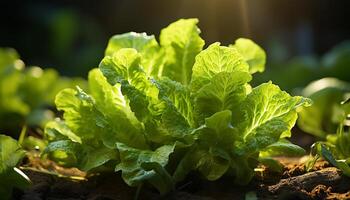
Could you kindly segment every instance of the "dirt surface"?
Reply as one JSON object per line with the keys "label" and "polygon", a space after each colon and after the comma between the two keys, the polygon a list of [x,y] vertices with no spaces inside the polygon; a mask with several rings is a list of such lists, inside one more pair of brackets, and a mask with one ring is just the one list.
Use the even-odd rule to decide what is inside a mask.
{"label": "dirt surface", "polygon": [[282,159],[279,160],[285,167],[283,174],[281,176],[280,180],[273,184],[267,184],[260,188],[258,193],[259,199],[330,199],[350,199],[350,179],[342,174],[342,172],[336,168],[332,167],[327,161],[318,161],[310,172],[307,172],[303,163],[304,158],[298,159]]}
{"label": "dirt surface", "polygon": [[[157,192],[146,186],[141,189],[139,200],[159,199],[198,200],[210,200],[217,199],[221,200],[238,199],[245,199],[246,196],[255,196],[261,199],[350,199],[350,179],[342,175],[341,172],[324,161],[317,162],[315,166],[311,172],[306,172],[300,159],[280,158],[281,163],[285,166],[283,174],[279,174],[266,169],[256,175],[256,176],[248,186],[237,186],[233,185],[232,180],[228,177],[212,182],[203,180],[195,175],[190,175],[187,180],[177,185],[177,190],[165,196],[158,195]],[[134,199],[136,188],[128,187],[121,179],[119,173],[114,173],[72,180],[64,176],[59,177],[31,170],[36,167],[34,166],[29,170],[24,170],[33,182],[33,186],[24,191],[14,190],[13,200],[102,200],[125,200]],[[84,174],[73,168],[69,169],[58,169],[67,174],[72,173],[76,176]],[[57,171],[57,165],[50,163],[51,168]]]}

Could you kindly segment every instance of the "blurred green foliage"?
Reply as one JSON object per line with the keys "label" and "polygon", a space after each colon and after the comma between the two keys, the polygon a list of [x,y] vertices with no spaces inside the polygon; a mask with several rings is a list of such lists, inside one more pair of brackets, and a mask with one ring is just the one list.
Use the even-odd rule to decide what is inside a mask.
{"label": "blurred green foliage", "polygon": [[340,104],[350,93],[350,83],[339,80],[335,78],[324,78],[313,82],[303,89],[302,95],[307,97],[313,100],[313,105],[307,108],[302,108],[299,114],[298,122],[298,126],[304,131],[312,134],[320,138],[326,139],[327,135],[335,133],[339,124],[343,121],[343,111]]}
{"label": "blurred green foliage", "polygon": [[344,81],[350,82],[350,76],[348,72],[348,68],[350,67],[350,41],[344,41],[332,49],[320,58],[313,56],[296,57],[292,59],[287,62],[272,62],[271,61],[264,74],[257,74],[255,78],[255,84],[257,84],[271,80],[285,90],[291,92],[295,94],[300,94],[303,87],[304,87],[312,81],[325,77],[332,77],[337,78]]}
{"label": "blurred green foliage", "polygon": [[86,84],[84,80],[79,78],[72,78],[60,77],[56,71],[52,69],[46,69],[44,70],[38,67],[25,67],[25,65],[15,50],[3,48],[5,49],[0,49],[0,132],[6,132],[12,135],[17,135],[22,126],[27,125],[37,127],[42,127],[46,122],[54,117],[54,98],[57,92],[66,87],[74,87],[78,85],[82,87]]}
{"label": "blurred green foliage", "polygon": [[346,99],[348,100],[342,102],[339,106],[340,110],[339,112],[341,118],[336,134],[327,135],[327,140],[325,141],[316,142],[312,147],[312,153],[315,153],[308,162],[307,169],[310,170],[313,166],[317,159],[321,157],[326,160],[332,165],[342,170],[343,174],[350,177],[350,148],[349,144],[350,140],[350,98]]}
{"label": "blurred green foliage", "polygon": [[23,189],[29,186],[30,182],[29,178],[20,170],[15,166],[18,166],[25,155],[25,151],[21,148],[17,141],[8,136],[0,135],[0,195],[1,199],[5,200],[12,199],[11,194],[14,187]]}

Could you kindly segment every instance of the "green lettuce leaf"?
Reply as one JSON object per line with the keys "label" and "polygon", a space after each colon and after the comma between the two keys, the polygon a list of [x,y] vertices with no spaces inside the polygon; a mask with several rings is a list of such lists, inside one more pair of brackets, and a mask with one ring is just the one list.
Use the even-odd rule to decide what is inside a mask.
{"label": "green lettuce leaf", "polygon": [[[146,73],[145,73],[141,64],[141,56],[135,49],[125,48],[127,49],[122,49],[114,53],[112,57],[108,56],[103,59],[99,66],[99,67],[103,74],[107,79],[110,84],[114,85],[117,83],[121,83],[122,91],[123,95],[128,97],[128,94],[124,94],[123,87],[127,90],[124,92],[130,92],[130,95],[135,95],[140,96],[144,95],[151,104],[158,104],[158,89],[150,80]],[[154,112],[158,112],[155,109]]]}
{"label": "green lettuce leaf", "polygon": [[70,140],[60,140],[56,141],[53,141],[48,144],[42,153],[42,157],[46,156],[61,165],[68,167],[77,166],[75,167],[80,167],[83,158],[85,153],[83,149],[83,146],[78,143],[74,142]]}
{"label": "green lettuce leaf", "polygon": [[89,171],[97,168],[101,166],[110,161],[113,161],[118,162],[119,160],[119,155],[116,149],[112,149],[105,146],[101,146],[97,148],[95,147],[85,146],[85,155],[79,164],[79,168],[84,171]]}
{"label": "green lettuce leaf", "polygon": [[[165,81],[159,82],[150,79],[144,72],[141,63],[141,56],[135,49],[122,49],[113,54],[113,57],[105,57],[100,66],[102,73],[106,76],[109,83],[113,85],[119,83],[121,86],[121,91],[123,95],[129,103],[131,110],[134,112],[137,119],[144,124],[147,140],[158,143],[166,143],[170,142],[176,138],[180,138],[189,131],[186,131],[189,127],[186,119],[191,120],[189,115],[183,116],[184,110],[177,110],[176,106],[180,104],[173,104],[169,98],[160,97],[160,89],[165,90]],[[169,90],[170,81],[167,86]],[[180,130],[179,127],[183,127]],[[171,92],[174,94],[175,91]]]}
{"label": "green lettuce leaf", "polygon": [[193,113],[193,109],[194,103],[191,97],[191,93],[189,88],[188,87],[181,84],[166,77],[163,78],[155,82],[159,90],[159,98],[170,103],[174,106],[178,113],[180,113],[182,117],[186,119],[187,124],[188,124],[193,127],[195,125]]}
{"label": "green lettuce leaf", "polygon": [[261,150],[259,156],[262,157],[284,156],[301,156],[305,154],[305,150],[302,148],[294,144],[283,138],[279,140],[279,141],[268,146],[262,151]]}
{"label": "green lettuce leaf", "polygon": [[136,186],[140,184],[145,181],[149,181],[162,193],[167,192],[171,189],[173,189],[173,182],[169,180],[169,176],[166,180],[159,177],[165,177],[161,174],[164,173],[165,169],[158,169],[163,168],[167,165],[169,158],[170,154],[174,152],[175,145],[165,145],[160,147],[153,151],[149,150],[142,150],[129,147],[121,143],[118,143],[117,146],[120,152],[120,158],[121,162],[116,167],[116,171],[122,171],[122,176],[126,183],[131,186]]}
{"label": "green lettuce leaf", "polygon": [[163,52],[158,43],[153,35],[149,36],[145,33],[139,33],[132,32],[113,36],[109,41],[105,54],[107,56],[113,56],[114,53],[123,48],[132,48],[136,50],[141,54],[144,59],[142,60],[142,64],[144,68],[147,75],[151,75],[156,76],[160,75],[163,65],[164,60],[164,56]]}
{"label": "green lettuce leaf", "polygon": [[239,72],[221,72],[213,76],[212,80],[198,91],[195,97],[195,111],[197,115],[197,120],[200,120],[210,116],[217,112],[225,110],[235,110],[238,105],[245,99],[247,91],[246,90],[246,83],[252,78],[249,74],[245,72],[237,71]]}
{"label": "green lettuce leaf", "polygon": [[205,119],[205,125],[202,126],[194,131],[195,137],[197,142],[188,152],[181,161],[174,174],[175,180],[179,181],[183,179],[187,173],[191,170],[197,169],[209,180],[215,180],[221,177],[228,169],[231,161],[230,152],[237,133],[233,127],[231,121],[232,113],[228,110],[223,110],[225,111],[218,112],[208,118]]}
{"label": "green lettuce leaf", "polygon": [[191,83],[191,87],[192,91],[197,91],[212,80],[213,76],[221,72],[243,72],[249,73],[249,67],[242,56],[236,49],[222,46],[220,46],[220,43],[214,43],[206,49],[199,53],[194,64]]}
{"label": "green lettuce leaf", "polygon": [[[119,139],[122,140],[127,140],[131,138],[136,140],[132,142],[143,140],[134,136],[132,132],[125,136],[125,132],[113,132],[116,130],[111,128],[110,124],[106,124],[106,118],[97,108],[95,100],[89,95],[79,88],[77,90],[69,89],[64,89],[57,95],[56,99],[57,109],[64,111],[63,117],[65,121],[60,123],[54,122],[47,123],[46,134],[53,139],[46,148],[43,153],[43,155],[47,155],[52,159],[61,164],[67,166],[74,166],[86,171],[89,171],[102,165],[111,160],[118,160],[115,142]],[[134,143],[135,146],[143,147],[145,143]]]}
{"label": "green lettuce leaf", "polygon": [[195,57],[202,49],[204,45],[204,40],[199,36],[200,32],[199,28],[195,25],[198,23],[198,19],[181,19],[171,24],[167,27],[162,30],[160,36],[160,43],[165,52],[166,60],[162,75],[168,77],[185,85],[189,84],[191,79],[192,69],[194,63]]}
{"label": "green lettuce leaf", "polygon": [[109,131],[104,131],[102,138],[105,144],[111,148],[115,147],[116,142],[119,141],[135,147],[135,146],[143,148],[147,147],[143,132],[142,131],[142,126],[135,116],[121,92],[120,83],[113,86],[108,83],[106,79],[103,75],[98,69],[90,70],[89,77],[89,86],[91,94],[95,101],[95,106],[98,111],[104,115],[104,121],[112,121],[117,119],[119,123],[113,123],[107,124],[103,123],[103,127],[109,129]]}
{"label": "green lettuce leaf", "polygon": [[6,200],[11,198],[12,191],[15,187],[23,189],[28,186],[29,186],[30,182],[29,178],[25,174],[15,167],[20,163],[22,159],[25,155],[25,153],[17,143],[17,141],[8,136],[0,135],[0,195],[2,199]]}
{"label": "green lettuce leaf", "polygon": [[251,40],[249,39],[244,38],[240,38],[236,40],[234,45],[230,46],[233,47],[237,49],[239,53],[243,56],[245,60],[249,65],[249,69],[250,73],[262,72],[265,70],[266,54],[262,48]]}
{"label": "green lettuce leaf", "polygon": [[114,160],[116,161],[119,160],[117,152],[115,149],[111,149],[104,146],[95,146],[83,145],[74,142],[70,140],[59,140],[50,143],[46,147],[41,155],[46,155],[50,158],[54,160],[59,164],[68,167],[76,167],[84,171],[90,172],[89,171],[101,166],[109,161]]}
{"label": "green lettuce leaf", "polygon": [[100,133],[104,130],[96,124],[96,118],[101,115],[95,107],[94,104],[95,103],[93,98],[80,89],[77,90],[71,89],[65,89],[58,93],[56,97],[56,105],[58,110],[64,111],[63,116],[68,127],[79,137],[83,140],[95,140],[102,136],[94,133]]}
{"label": "green lettuce leaf", "polygon": [[265,83],[253,89],[251,93],[247,97],[239,106],[239,111],[234,113],[233,122],[241,132],[242,135],[245,140],[251,140],[258,143],[256,147],[260,149],[278,141],[281,136],[283,136],[283,133],[288,132],[294,125],[297,118],[296,108],[303,106],[307,106],[311,104],[311,100],[298,96],[292,97],[287,93],[279,89],[279,87],[270,83]]}
{"label": "green lettuce leaf", "polygon": [[59,119],[55,119],[47,123],[45,127],[45,135],[48,140],[51,141],[63,140],[68,139],[74,142],[79,143],[81,144],[82,142],[81,138],[78,136],[68,128],[64,121]]}

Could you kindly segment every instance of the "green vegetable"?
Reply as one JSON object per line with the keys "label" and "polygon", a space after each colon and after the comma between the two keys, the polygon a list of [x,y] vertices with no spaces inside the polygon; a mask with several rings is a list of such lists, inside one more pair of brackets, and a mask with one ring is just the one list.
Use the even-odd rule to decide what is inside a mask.
{"label": "green vegetable", "polygon": [[70,79],[63,77],[59,77],[59,75],[54,69],[46,69],[44,70],[38,67],[25,67],[23,61],[19,59],[18,54],[12,49],[0,49],[0,131],[7,131],[12,135],[16,136],[20,129],[25,125],[43,127],[47,121],[53,119],[54,113],[48,108],[53,106],[56,93],[64,88],[73,86],[73,88],[76,84],[84,86],[84,82],[79,79]]}
{"label": "green vegetable", "polygon": [[323,139],[326,139],[327,135],[335,133],[339,124],[343,121],[343,111],[339,103],[344,99],[347,93],[350,93],[350,84],[346,82],[333,78],[324,78],[313,82],[303,89],[302,94],[307,97],[313,100],[314,104],[311,106],[306,108],[302,108],[299,114],[298,125],[302,130]]}
{"label": "green vegetable", "polygon": [[250,68],[250,73],[261,72],[265,71],[266,55],[263,49],[257,45],[252,41],[248,39],[241,38],[236,40],[234,45],[231,45],[231,47],[235,47],[242,55],[247,63],[249,64]]}
{"label": "green vegetable", "polygon": [[350,176],[350,145],[349,147],[350,137],[349,127],[350,125],[349,121],[350,113],[350,98],[346,101],[342,102],[340,106],[341,118],[336,134],[327,135],[327,140],[323,142],[324,141],[316,142],[312,147],[312,151],[317,154],[312,157],[310,161],[309,160],[310,165],[308,169],[312,168],[316,160],[321,157],[328,161],[332,165],[341,169],[346,176]]}
{"label": "green vegetable", "polygon": [[[207,180],[215,180],[227,174],[238,184],[247,184],[253,176],[255,167],[261,162],[269,165],[276,170],[280,165],[271,158],[277,154],[299,155],[304,153],[303,149],[290,143],[285,138],[290,137],[290,130],[294,125],[297,118],[297,108],[311,105],[310,100],[299,96],[292,97],[277,86],[269,82],[253,88],[248,84],[252,79],[252,73],[263,71],[266,55],[260,47],[249,39],[238,39],[235,44],[228,47],[215,43],[202,50],[205,42],[199,37],[198,19],[181,19],[161,31],[159,45],[154,36],[149,36],[144,33],[128,33],[112,37],[107,47],[106,54],[99,65],[99,69],[93,69],[89,75],[89,94],[80,89],[64,89],[56,97],[57,109],[64,112],[63,119],[50,122],[46,128],[46,133],[51,142],[45,150],[45,154],[62,163],[76,166],[87,171],[95,170],[115,164],[117,171],[121,171],[123,179],[131,186],[139,186],[145,183],[151,184],[162,193],[168,192],[192,170],[198,170]],[[86,160],[92,161],[87,168]]]}
{"label": "green vegetable", "polygon": [[169,77],[173,80],[181,83],[185,85],[189,84],[191,79],[192,67],[194,63],[194,59],[197,54],[201,51],[204,45],[204,40],[199,36],[200,32],[199,28],[195,25],[198,23],[198,19],[182,19],[171,24],[167,27],[162,30],[160,36],[160,42],[161,46],[164,50],[165,56],[165,63],[164,67],[162,71],[162,75]]}
{"label": "green vegetable", "polygon": [[30,181],[28,177],[16,167],[20,163],[22,159],[25,155],[25,153],[17,143],[17,141],[8,136],[0,135],[0,193],[1,199],[8,200],[6,199],[11,199],[11,194],[14,187],[23,189],[29,185]]}
{"label": "green vegetable", "polygon": [[17,91],[20,85],[21,76],[21,70],[25,67],[22,61],[18,59],[17,53],[12,49],[0,49],[0,100],[0,127],[2,127],[1,131],[5,131],[2,129],[8,129],[20,123],[21,123],[21,116],[29,113],[29,107],[21,99],[17,94]]}

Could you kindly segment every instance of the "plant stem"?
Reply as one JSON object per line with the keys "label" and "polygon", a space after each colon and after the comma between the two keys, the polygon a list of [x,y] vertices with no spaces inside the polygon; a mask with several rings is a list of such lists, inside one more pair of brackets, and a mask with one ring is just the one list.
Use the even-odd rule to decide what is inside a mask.
{"label": "plant stem", "polygon": [[22,128],[18,142],[20,146],[21,145],[22,145],[24,139],[26,135],[27,129],[27,125],[24,125]]}

